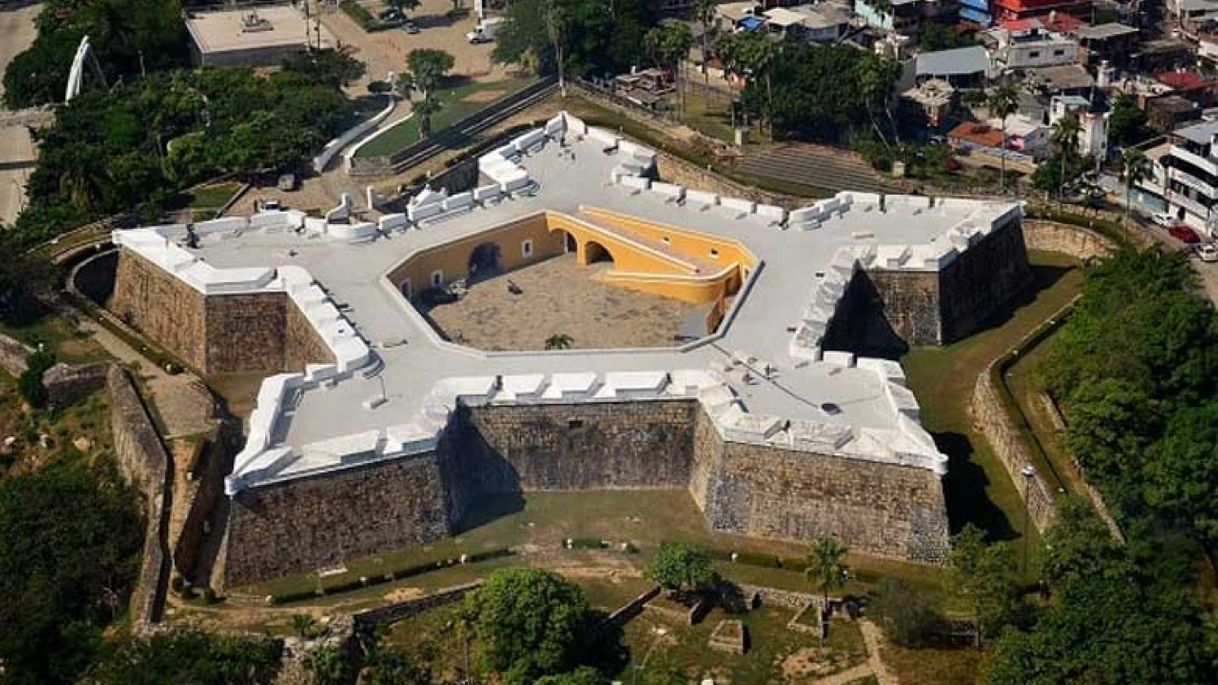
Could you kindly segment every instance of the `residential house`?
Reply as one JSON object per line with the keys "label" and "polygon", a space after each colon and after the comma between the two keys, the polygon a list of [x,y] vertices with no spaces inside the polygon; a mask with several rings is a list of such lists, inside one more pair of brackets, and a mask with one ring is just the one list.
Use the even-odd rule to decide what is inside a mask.
{"label": "residential house", "polygon": [[880,12],[869,0],[854,0],[854,13],[870,27],[909,35],[918,33],[924,21],[943,21],[955,18],[956,4],[947,0],[889,0],[890,8]]}
{"label": "residential house", "polygon": [[1066,116],[1072,114],[1078,118],[1080,129],[1078,136],[1079,150],[1083,155],[1091,156],[1102,160],[1107,157],[1108,145],[1108,112],[1086,98],[1076,95],[1058,95],[1050,99],[1049,119],[1051,126]]}
{"label": "residential house", "polygon": [[1216,223],[1212,210],[1218,199],[1218,148],[1215,144],[1215,139],[1218,135],[1218,122],[1209,121],[1173,131],[1169,135],[1169,154],[1161,160],[1167,175],[1164,196],[1171,214],[1193,227],[1209,233]]}
{"label": "residential house", "polygon": [[1081,16],[1087,16],[1091,5],[1091,0],[994,0],[990,11],[997,21],[1015,20],[1047,16],[1052,12],[1071,14]]}
{"label": "residential house", "polygon": [[1064,36],[1035,27],[1013,30],[1002,28],[992,29],[989,33],[996,40],[995,60],[1006,70],[1037,68],[1076,63],[1078,59],[1078,43]]}
{"label": "residential house", "polygon": [[982,46],[971,46],[962,48],[922,53],[915,58],[915,79],[918,84],[931,79],[940,79],[948,82],[955,88],[982,88],[993,74],[994,68],[989,54]]}
{"label": "residential house", "polygon": [[1136,28],[1113,22],[1080,28],[1072,34],[1079,41],[1081,60],[1087,66],[1097,66],[1104,62],[1120,67],[1125,67],[1130,63],[1132,55],[1136,50],[1139,38],[1139,32]]}

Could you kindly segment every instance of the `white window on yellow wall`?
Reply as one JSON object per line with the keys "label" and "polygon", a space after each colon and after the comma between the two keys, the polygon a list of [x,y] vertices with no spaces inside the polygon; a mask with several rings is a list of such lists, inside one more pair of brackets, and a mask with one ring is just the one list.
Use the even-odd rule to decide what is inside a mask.
{"label": "white window on yellow wall", "polygon": [[442,270],[437,270],[432,272],[430,277],[431,287],[436,288],[442,287],[444,280],[444,274]]}
{"label": "white window on yellow wall", "polygon": [[530,258],[533,254],[534,245],[532,239],[527,239],[521,242],[521,249],[522,257],[526,259]]}

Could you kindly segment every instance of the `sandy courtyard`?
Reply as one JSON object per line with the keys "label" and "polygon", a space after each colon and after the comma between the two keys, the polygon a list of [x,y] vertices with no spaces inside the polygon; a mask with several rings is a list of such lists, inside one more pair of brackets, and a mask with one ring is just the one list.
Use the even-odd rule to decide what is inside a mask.
{"label": "sandy courtyard", "polygon": [[[564,255],[475,283],[464,297],[456,303],[439,305],[426,312],[440,331],[453,341],[490,351],[544,349],[548,337],[564,334],[571,337],[571,348],[665,347],[680,344],[673,340],[688,317],[701,315],[704,308],[677,300],[642,293],[603,283],[594,277],[608,266],[580,267],[572,255]],[[508,291],[509,279],[524,292],[515,296]]]}

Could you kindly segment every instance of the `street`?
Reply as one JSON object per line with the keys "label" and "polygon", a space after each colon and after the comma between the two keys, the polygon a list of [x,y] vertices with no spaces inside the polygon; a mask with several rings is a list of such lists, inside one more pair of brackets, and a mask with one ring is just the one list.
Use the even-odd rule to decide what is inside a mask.
{"label": "street", "polygon": [[[24,185],[33,168],[36,153],[26,125],[0,125],[0,225],[10,225],[24,206],[25,198]],[[41,8],[41,4],[33,4],[16,9],[0,9],[0,74],[4,71],[15,55],[25,50],[33,41],[36,35],[34,20]],[[0,107],[0,119],[7,112]],[[0,82],[0,95],[3,95],[3,86]]]}

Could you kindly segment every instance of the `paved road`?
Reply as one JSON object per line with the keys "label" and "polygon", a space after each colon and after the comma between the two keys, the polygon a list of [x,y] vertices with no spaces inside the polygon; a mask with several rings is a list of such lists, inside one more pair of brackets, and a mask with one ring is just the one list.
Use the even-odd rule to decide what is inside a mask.
{"label": "paved road", "polygon": [[[33,163],[37,156],[26,126],[0,126],[0,225],[10,225],[25,203],[24,185],[33,168]],[[15,55],[23,51],[33,42],[36,32],[33,21],[42,7],[39,3],[17,9],[0,9],[0,74],[4,71]],[[3,86],[0,82],[0,95],[3,95]],[[0,116],[7,113],[0,109]]]}

